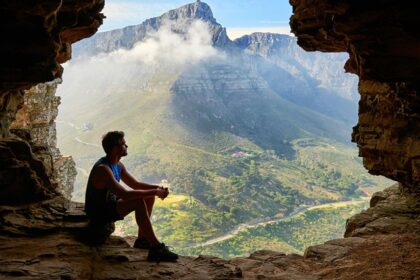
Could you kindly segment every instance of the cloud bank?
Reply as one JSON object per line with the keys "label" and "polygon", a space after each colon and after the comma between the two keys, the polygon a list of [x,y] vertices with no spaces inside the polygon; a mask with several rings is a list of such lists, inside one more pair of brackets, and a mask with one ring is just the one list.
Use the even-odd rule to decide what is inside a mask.
{"label": "cloud bank", "polygon": [[110,53],[102,53],[86,59],[77,61],[71,61],[64,65],[63,83],[58,89],[58,94],[64,97],[68,94],[74,97],[77,92],[84,91],[95,92],[99,89],[103,91],[110,91],[121,90],[121,88],[131,88],[139,87],[153,77],[154,73],[167,74],[175,74],[179,73],[188,67],[209,59],[223,56],[212,45],[212,38],[207,24],[198,20],[193,22],[184,34],[179,34],[172,31],[170,22],[163,25],[157,32],[153,32],[148,35],[144,41],[139,42],[130,50],[120,49]]}

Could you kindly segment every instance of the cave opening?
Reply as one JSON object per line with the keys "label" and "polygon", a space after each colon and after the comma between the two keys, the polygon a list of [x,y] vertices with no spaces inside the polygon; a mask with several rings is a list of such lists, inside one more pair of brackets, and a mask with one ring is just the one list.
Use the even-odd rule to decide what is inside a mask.
{"label": "cave opening", "polygon": [[[305,247],[342,236],[346,219],[366,208],[371,194],[384,188],[390,181],[369,176],[357,156],[356,148],[349,143],[351,128],[357,121],[357,78],[344,73],[343,67],[348,58],[345,54],[306,53],[297,45],[296,38],[289,35],[263,32],[236,35],[217,21],[210,5],[202,3],[190,9],[200,11],[185,15],[178,6],[171,13],[180,13],[173,22],[166,22],[167,11],[151,20],[130,27],[102,32],[73,46],[73,59],[64,66],[63,82],[57,87],[62,103],[57,122],[59,147],[64,153],[73,155],[78,173],[72,199],[83,203],[87,180],[92,164],[103,155],[99,137],[107,131],[124,130],[130,153],[123,161],[131,173],[143,181],[170,187],[174,195],[162,203],[158,202],[153,215],[157,232],[180,252],[188,255],[203,252],[213,255],[231,258],[269,247],[279,251],[303,253]],[[118,235],[136,235],[135,214],[116,224]],[[158,22],[152,29],[148,24],[152,21]]]}

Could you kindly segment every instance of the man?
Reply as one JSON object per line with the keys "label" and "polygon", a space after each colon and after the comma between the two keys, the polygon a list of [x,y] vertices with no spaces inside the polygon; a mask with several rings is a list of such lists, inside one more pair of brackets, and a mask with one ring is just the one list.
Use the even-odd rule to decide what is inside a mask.
{"label": "man", "polygon": [[[170,251],[167,246],[159,241],[155,235],[151,224],[150,217],[156,196],[164,200],[168,195],[168,189],[155,185],[151,185],[137,181],[133,176],[129,174],[125,167],[120,161],[122,157],[127,155],[127,149],[128,147],[124,138],[124,133],[119,131],[111,131],[104,135],[102,141],[102,145],[106,155],[97,161],[93,167],[90,173],[87,186],[85,202],[85,210],[91,222],[106,223],[122,220],[130,212],[135,211],[135,215],[138,226],[138,237],[134,244],[134,248],[149,249],[148,261],[175,261],[178,257],[178,255]],[[120,180],[127,184],[131,189],[126,188],[120,184]]]}

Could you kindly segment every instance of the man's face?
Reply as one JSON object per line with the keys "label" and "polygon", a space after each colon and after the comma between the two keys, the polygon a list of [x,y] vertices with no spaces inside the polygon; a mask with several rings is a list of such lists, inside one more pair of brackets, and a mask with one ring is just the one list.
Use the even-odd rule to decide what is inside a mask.
{"label": "man's face", "polygon": [[118,153],[121,157],[126,156],[127,156],[128,153],[127,152],[128,144],[127,146],[126,142],[124,138],[120,138],[122,139],[119,139],[118,143],[119,144],[114,147],[114,150],[115,148],[118,152]]}

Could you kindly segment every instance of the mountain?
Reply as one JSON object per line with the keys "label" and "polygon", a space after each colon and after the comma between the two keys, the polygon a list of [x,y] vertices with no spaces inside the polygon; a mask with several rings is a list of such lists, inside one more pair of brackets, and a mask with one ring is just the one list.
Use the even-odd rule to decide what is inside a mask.
{"label": "mountain", "polygon": [[99,144],[101,135],[108,130],[125,130],[129,154],[123,162],[136,177],[147,182],[168,184],[177,197],[186,202],[174,209],[164,207],[158,211],[159,234],[181,246],[190,242],[193,235],[197,243],[225,232],[243,222],[291,213],[303,204],[312,205],[360,198],[378,186],[380,179],[370,177],[364,169],[353,146],[349,145],[350,129],[357,117],[356,92],[357,80],[341,71],[347,57],[340,54],[325,55],[320,53],[308,54],[297,46],[295,38],[284,35],[257,32],[232,41],[227,37],[226,31],[214,18],[208,4],[197,1],[148,20],[138,25],[98,34],[75,45],[75,60],[66,65],[62,84],[57,90],[63,101],[58,118],[58,143],[62,152],[73,154],[79,171],[74,195],[78,199],[82,199],[89,169],[103,153]]}
{"label": "mountain", "polygon": [[226,30],[216,20],[213,16],[211,8],[205,3],[198,1],[194,3],[185,5],[179,8],[171,10],[158,17],[148,19],[139,25],[129,26],[124,28],[106,32],[98,33],[94,36],[73,46],[73,58],[76,59],[104,52],[111,52],[122,48],[127,49],[131,49],[136,43],[144,40],[151,33],[155,32],[164,26],[169,26],[172,31],[178,34],[185,34],[187,29],[193,21],[199,20],[208,24],[210,33],[212,38],[212,42],[214,46],[225,47],[233,47],[234,45],[231,40],[227,37]]}
{"label": "mountain", "polygon": [[357,79],[355,75],[351,75],[343,73],[343,64],[348,58],[347,54],[339,54],[315,52],[306,52],[297,45],[296,38],[287,35],[268,33],[253,33],[234,40],[236,46],[250,53],[261,55],[277,65],[286,69],[295,76],[305,76],[313,79],[318,82],[318,86],[348,100],[357,102],[359,98],[357,90]]}
{"label": "mountain", "polygon": [[345,122],[347,126],[352,126],[357,120],[355,109],[359,96],[357,92],[357,80],[356,76],[343,73],[343,63],[348,59],[347,54],[326,54],[318,52],[313,52],[309,53],[304,51],[298,46],[295,38],[286,35],[267,33],[254,33],[234,40],[236,46],[251,54],[257,55],[263,57],[267,60],[260,69],[261,74],[267,81],[272,89],[285,99],[299,105],[339,120]]}
{"label": "mountain", "polygon": [[291,140],[312,135],[318,135],[329,138],[345,141],[348,136],[348,131],[343,123],[335,119],[295,104],[285,99],[274,91],[266,81],[246,63],[228,63],[209,63],[191,68],[180,75],[171,88],[174,95],[173,102],[176,116],[190,128],[203,132],[215,130],[230,133],[250,140],[265,150],[274,150],[280,155],[293,156],[293,150],[290,144]]}

